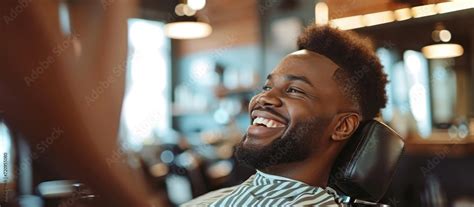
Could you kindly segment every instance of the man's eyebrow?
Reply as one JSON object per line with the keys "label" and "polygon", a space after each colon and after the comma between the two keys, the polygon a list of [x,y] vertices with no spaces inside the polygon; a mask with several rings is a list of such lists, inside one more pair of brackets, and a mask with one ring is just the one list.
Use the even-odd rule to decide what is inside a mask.
{"label": "man's eyebrow", "polygon": [[[315,86],[304,76],[295,75],[289,74],[290,75],[285,75],[285,79],[291,81],[300,81],[305,83],[313,87]],[[272,78],[272,74],[270,74],[267,76],[267,80],[271,80]]]}

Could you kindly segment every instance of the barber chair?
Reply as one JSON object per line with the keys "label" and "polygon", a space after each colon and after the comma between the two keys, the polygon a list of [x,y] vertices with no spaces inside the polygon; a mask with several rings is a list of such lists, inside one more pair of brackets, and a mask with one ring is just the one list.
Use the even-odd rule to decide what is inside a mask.
{"label": "barber chair", "polygon": [[329,186],[336,191],[339,196],[339,202],[345,206],[390,206],[378,203],[387,190],[394,174],[398,163],[404,151],[404,140],[392,129],[388,126],[376,120],[371,120],[361,124],[358,129],[346,144],[340,155],[338,156],[332,169],[329,181]]}

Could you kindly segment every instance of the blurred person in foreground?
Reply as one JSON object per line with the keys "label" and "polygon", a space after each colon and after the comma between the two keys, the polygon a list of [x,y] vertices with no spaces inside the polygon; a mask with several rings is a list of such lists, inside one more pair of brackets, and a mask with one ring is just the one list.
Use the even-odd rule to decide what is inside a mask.
{"label": "blurred person in foreground", "polygon": [[368,42],[354,33],[328,27],[310,26],[299,36],[297,43],[299,50],[287,55],[275,69],[269,74],[261,92],[252,99],[249,105],[251,124],[241,142],[236,148],[235,155],[240,162],[256,169],[257,173],[239,185],[211,192],[182,205],[184,206],[279,206],[283,205],[338,206],[337,193],[327,185],[333,163],[345,144],[362,121],[373,119],[385,105],[387,100],[385,89],[387,78],[382,69],[382,65]]}

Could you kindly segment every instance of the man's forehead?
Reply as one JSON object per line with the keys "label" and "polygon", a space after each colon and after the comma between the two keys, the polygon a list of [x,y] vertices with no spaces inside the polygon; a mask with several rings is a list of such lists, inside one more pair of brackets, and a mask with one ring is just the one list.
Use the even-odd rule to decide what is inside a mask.
{"label": "man's forehead", "polygon": [[[322,69],[332,74],[339,66],[330,59],[325,56],[315,52],[306,49],[302,49],[294,52],[287,55],[276,69],[276,70],[281,72],[286,71],[293,71],[306,68],[306,69],[315,70]],[[272,72],[276,72],[275,70]]]}
{"label": "man's forehead", "polygon": [[305,55],[318,54],[318,53],[308,50],[304,49],[300,49],[302,50],[298,50],[291,53],[288,55]]}
{"label": "man's forehead", "polygon": [[340,67],[329,58],[319,53],[315,52],[305,49],[300,49],[302,50],[298,50],[287,55],[285,58],[301,58],[309,60],[311,60],[319,62],[324,63],[335,66],[336,68],[338,67]]}

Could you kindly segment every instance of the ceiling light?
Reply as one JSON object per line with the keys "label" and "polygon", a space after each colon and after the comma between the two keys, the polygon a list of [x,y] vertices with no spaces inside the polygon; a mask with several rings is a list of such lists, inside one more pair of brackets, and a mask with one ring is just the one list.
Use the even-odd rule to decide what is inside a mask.
{"label": "ceiling light", "polygon": [[362,16],[363,15],[356,15],[358,16],[353,16],[335,19],[331,21],[331,25],[334,27],[336,27],[342,30],[347,30],[364,27]]}
{"label": "ceiling light", "polygon": [[394,11],[394,14],[397,21],[401,21],[406,20],[412,18],[412,13],[410,8],[402,8],[404,9],[399,9]]}
{"label": "ceiling light", "polygon": [[427,5],[426,5],[414,7],[411,9],[414,17],[416,18],[423,17],[427,16],[434,15],[437,13],[435,4],[429,4]]}
{"label": "ceiling light", "polygon": [[183,9],[184,14],[187,16],[194,16],[192,15],[196,14],[196,10],[192,9],[190,6],[186,5],[185,5]]}
{"label": "ceiling light", "polygon": [[315,23],[318,25],[324,25],[328,24],[329,16],[329,12],[328,5],[324,2],[318,2],[315,6]]}
{"label": "ceiling light", "polygon": [[179,16],[183,16],[185,15],[184,10],[184,6],[185,8],[186,4],[181,3],[179,4],[175,7],[175,13]]}
{"label": "ceiling light", "polygon": [[199,10],[204,8],[206,4],[206,0],[188,0],[187,3],[190,8],[194,10]]}
{"label": "ceiling light", "polygon": [[176,39],[192,39],[203,38],[209,36],[212,32],[212,27],[208,24],[203,22],[191,21],[176,21],[178,22],[174,22],[166,24],[164,28],[165,33],[168,37]]}
{"label": "ceiling light", "polygon": [[173,22],[170,22],[165,25],[164,30],[165,34],[170,38],[179,39],[192,39],[203,38],[209,36],[212,32],[212,27],[207,23],[198,21],[195,15],[197,10],[201,9],[205,6],[206,0],[188,0],[187,3],[182,3],[178,4],[175,8],[175,12],[178,16],[174,20]]}
{"label": "ceiling light", "polygon": [[366,26],[370,26],[382,24],[391,22],[395,21],[394,14],[394,12],[390,11],[382,11],[384,12],[380,12],[363,15],[363,19],[364,23]]}
{"label": "ceiling light", "polygon": [[447,30],[443,30],[439,31],[439,39],[443,42],[449,42],[451,39],[451,33]]}
{"label": "ceiling light", "polygon": [[[442,23],[436,23],[435,29],[432,33],[432,38],[435,44],[429,45],[422,48],[422,52],[426,58],[431,59],[450,58],[457,57],[463,55],[464,50],[462,46],[458,44],[449,43],[443,43],[451,41],[451,33],[445,27]],[[442,43],[436,43],[438,42],[444,42]]]}
{"label": "ceiling light", "polygon": [[462,46],[458,44],[453,44],[443,43],[441,44],[435,44],[423,47],[422,52],[426,58],[431,59],[450,58],[457,57],[463,55],[464,51]]}
{"label": "ceiling light", "polygon": [[474,4],[473,4],[472,0],[457,0],[455,1],[439,3],[436,6],[438,13],[443,14],[441,13],[446,13],[456,11],[472,8],[474,8]]}

